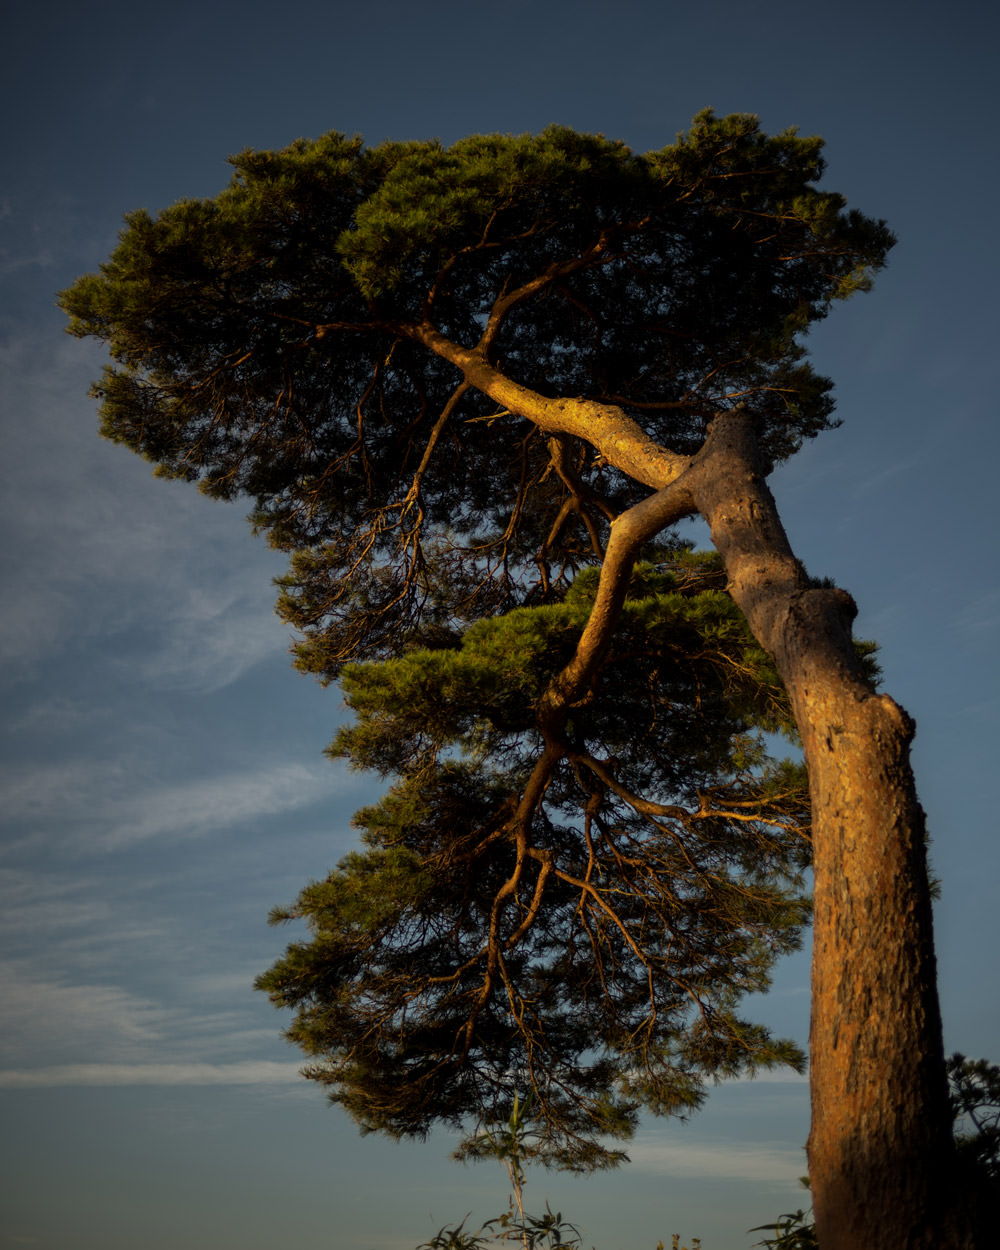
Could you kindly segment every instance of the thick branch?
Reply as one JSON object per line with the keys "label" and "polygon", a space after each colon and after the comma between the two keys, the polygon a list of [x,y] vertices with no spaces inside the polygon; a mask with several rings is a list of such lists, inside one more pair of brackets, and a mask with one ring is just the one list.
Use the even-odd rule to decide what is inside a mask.
{"label": "thick branch", "polygon": [[612,523],[594,604],[572,660],[552,682],[539,704],[539,722],[544,730],[551,729],[572,703],[583,696],[606,651],[623,605],[636,556],[640,549],[666,527],[694,511],[694,504],[683,475],[672,483],[620,515]]}
{"label": "thick branch", "polygon": [[401,335],[419,342],[461,370],[467,381],[509,411],[530,421],[547,434],[569,434],[587,441],[611,464],[637,481],[660,490],[679,476],[691,459],[659,447],[620,407],[580,398],[549,398],[512,380],[490,364],[481,350],[472,350],[453,343],[429,323],[396,325],[394,329]]}

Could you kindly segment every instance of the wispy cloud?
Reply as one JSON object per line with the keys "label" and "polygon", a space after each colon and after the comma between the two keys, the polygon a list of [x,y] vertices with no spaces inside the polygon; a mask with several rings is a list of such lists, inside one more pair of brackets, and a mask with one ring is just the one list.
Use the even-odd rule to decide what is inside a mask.
{"label": "wispy cloud", "polygon": [[991,589],[970,600],[956,617],[955,622],[957,629],[967,635],[982,635],[1000,630],[1000,590]]}
{"label": "wispy cloud", "polygon": [[898,479],[903,475],[911,475],[921,459],[923,451],[919,450],[895,459],[875,472],[858,476],[851,484],[850,490],[854,499],[860,499],[873,494],[881,493],[891,481]]}
{"label": "wispy cloud", "polygon": [[99,841],[104,847],[112,848],[165,835],[200,836],[259,818],[303,807],[335,789],[336,777],[332,769],[322,771],[297,764],[286,764],[257,772],[241,773],[150,789],[139,798],[122,799],[108,811],[108,828]]}
{"label": "wispy cloud", "polygon": [[109,708],[95,706],[92,701],[86,702],[80,699],[72,699],[60,694],[38,699],[20,713],[9,716],[2,728],[6,734],[18,737],[26,734],[43,735],[50,740],[59,736],[93,726],[96,721],[106,720],[111,714]]}
{"label": "wispy cloud", "polygon": [[6,1084],[117,1084],[232,1083],[278,1077],[290,1080],[296,1065],[270,1061],[280,1029],[262,996],[251,993],[252,975],[241,976],[238,984],[220,987],[207,978],[208,994],[196,968],[185,981],[164,974],[153,979],[157,986],[134,993],[121,980],[142,971],[125,958],[119,968],[94,968],[80,976],[68,968],[56,970],[30,956],[0,961],[0,1000],[5,1004],[0,1038],[0,1069],[7,1074]]}
{"label": "wispy cloud", "polygon": [[25,769],[9,768],[0,773],[0,790],[5,796],[4,822],[11,831],[10,848],[17,849],[33,843],[71,836],[78,851],[107,851],[160,837],[201,837],[283,812],[298,810],[352,785],[342,768],[321,764],[310,767],[294,762],[271,763],[214,776],[182,781],[156,781],[132,761],[93,762],[80,760],[67,764],[47,764]]}
{"label": "wispy cloud", "polygon": [[286,651],[290,633],[274,617],[271,578],[283,568],[283,560],[250,536],[241,508],[208,501],[188,484],[152,480],[148,465],[99,439],[88,385],[100,372],[104,356],[90,344],[59,337],[39,343],[22,334],[0,346],[0,407],[4,453],[0,466],[0,519],[6,538],[2,563],[9,589],[0,602],[0,660],[17,663],[17,672],[30,675],[32,666],[88,641],[97,646],[112,645],[141,680],[170,687],[215,689],[227,684],[265,657]]}
{"label": "wispy cloud", "polygon": [[5,277],[22,270],[33,268],[51,268],[55,262],[54,254],[50,248],[44,247],[31,254],[11,255],[6,249],[0,248],[0,277]]}
{"label": "wispy cloud", "polygon": [[657,1135],[640,1133],[628,1148],[632,1168],[676,1177],[713,1178],[788,1185],[790,1179],[805,1172],[804,1152],[779,1142],[745,1142],[721,1139],[701,1140],[667,1140]]}
{"label": "wispy cloud", "polygon": [[78,965],[80,956],[95,934],[107,935],[107,940],[122,942],[121,923],[116,927],[112,924],[113,900],[106,883],[96,875],[83,874],[79,871],[62,873],[36,868],[27,869],[2,867],[0,871],[0,939],[11,954],[19,942],[38,951],[32,935],[45,934],[44,951],[56,950],[74,955],[74,966]]}
{"label": "wispy cloud", "polygon": [[169,1025],[172,1013],[147,998],[136,996],[116,986],[66,983],[43,980],[24,962],[7,961],[0,965],[0,988],[6,1020],[0,1052],[9,1064],[27,1054],[49,1060],[83,1051],[123,1059],[136,1047],[159,1041]]}
{"label": "wispy cloud", "polygon": [[261,661],[287,650],[292,633],[278,622],[273,611],[273,593],[267,572],[254,562],[249,569],[239,568],[209,585],[197,583],[180,585],[151,634],[148,652],[126,664],[153,687],[211,692],[229,685]]}
{"label": "wispy cloud", "polygon": [[61,1086],[185,1086],[285,1084],[302,1082],[300,1065],[275,1061],[243,1061],[228,1064],[190,1063],[104,1064],[100,1063],[62,1065],[34,1069],[28,1068],[0,1069],[0,1088],[35,1088]]}

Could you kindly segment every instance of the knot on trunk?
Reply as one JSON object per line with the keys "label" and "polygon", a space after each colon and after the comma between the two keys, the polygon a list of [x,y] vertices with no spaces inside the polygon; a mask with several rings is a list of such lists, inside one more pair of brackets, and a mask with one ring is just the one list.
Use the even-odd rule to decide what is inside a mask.
{"label": "knot on trunk", "polygon": [[853,622],[858,613],[857,604],[851,595],[841,588],[832,586],[813,586],[794,592],[791,598],[789,616],[798,628],[808,631],[818,628],[829,637],[851,640]]}

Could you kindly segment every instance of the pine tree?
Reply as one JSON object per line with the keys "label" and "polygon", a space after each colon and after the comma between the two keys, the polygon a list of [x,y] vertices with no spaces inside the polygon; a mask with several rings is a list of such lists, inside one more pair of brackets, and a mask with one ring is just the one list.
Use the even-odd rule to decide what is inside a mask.
{"label": "pine tree", "polygon": [[[641,156],[608,139],[553,127],[538,136],[474,136],[447,148],[433,142],[367,146],[341,135],[236,157],[233,183],[212,201],[182,201],[156,216],[135,212],[102,273],[80,279],[62,298],[73,332],[106,340],[115,363],[97,386],[106,434],[218,498],[250,497],[255,525],[291,557],[279,607],[304,636],[297,662],[329,681],[349,662],[402,658],[412,649],[448,647],[480,619],[563,603],[581,570],[601,569],[590,613],[569,659],[535,700],[532,721],[546,757],[569,760],[578,708],[587,705],[624,611],[634,562],[680,517],[703,516],[725,569],[727,588],[784,684],[809,768],[815,877],[810,1162],[819,1238],[826,1249],[934,1250],[976,1244],[951,1140],[922,820],[907,756],[914,726],[903,710],[873,687],[850,638],[855,607],[846,592],[812,582],[793,554],[765,480],[772,466],[833,424],[831,386],[804,358],[804,332],[879,271],[894,240],[887,228],[816,185],[823,171],[820,139],[762,132],[755,118],[705,113],[674,144]],[[511,836],[524,838],[544,792],[526,776]]]}

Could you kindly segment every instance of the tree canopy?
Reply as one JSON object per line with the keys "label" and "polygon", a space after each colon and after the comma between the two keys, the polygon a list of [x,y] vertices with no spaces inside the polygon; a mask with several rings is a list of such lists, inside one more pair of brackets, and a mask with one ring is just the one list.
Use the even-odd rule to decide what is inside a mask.
{"label": "tree canopy", "polygon": [[[279,609],[305,636],[298,662],[329,679],[345,661],[398,653],[403,645],[517,605],[557,600],[580,566],[600,560],[609,522],[647,494],[649,470],[622,454],[622,437],[597,438],[588,404],[612,409],[668,467],[699,450],[712,417],[738,403],[754,415],[767,456],[779,460],[832,422],[831,386],[805,361],[799,336],[838,299],[867,284],[893,240],[883,224],[846,209],[842,196],[815,187],[823,171],[820,139],[762,133],[754,117],[705,114],[675,144],[642,156],[613,140],[552,127],[539,136],[475,136],[446,148],[433,141],[374,146],[335,133],[279,151],[241,153],[231,185],[213,200],[182,201],[158,214],[134,212],[110,261],[62,295],[73,333],[104,338],[115,361],[97,387],[105,434],[153,460],[159,473],[195,480],[212,496],[252,498],[255,524],[292,557]],[[527,395],[578,401],[540,417],[520,410]]]}

